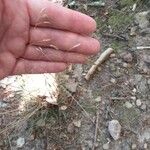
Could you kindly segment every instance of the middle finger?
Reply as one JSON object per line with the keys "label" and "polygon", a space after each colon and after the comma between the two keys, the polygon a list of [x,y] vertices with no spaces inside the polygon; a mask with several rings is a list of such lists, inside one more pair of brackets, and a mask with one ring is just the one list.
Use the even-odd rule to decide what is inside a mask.
{"label": "middle finger", "polygon": [[58,50],[74,52],[83,54],[88,55],[95,54],[99,51],[100,47],[100,46],[99,42],[95,39],[87,36],[83,36],[78,34],[66,31],[58,30],[54,29],[42,28],[31,28],[30,33],[30,43],[31,45],[47,47],[51,47]]}

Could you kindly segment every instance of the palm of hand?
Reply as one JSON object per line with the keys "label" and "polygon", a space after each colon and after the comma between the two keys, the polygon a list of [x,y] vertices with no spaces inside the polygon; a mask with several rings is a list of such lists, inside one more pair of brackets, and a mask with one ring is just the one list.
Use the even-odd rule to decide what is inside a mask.
{"label": "palm of hand", "polygon": [[[15,2],[8,0],[7,0],[0,6],[4,7],[0,10],[4,13],[0,12],[2,14],[1,18],[0,35],[0,63],[1,67],[0,72],[0,78],[2,78],[8,75],[11,75],[16,68],[17,63],[23,55],[25,51],[26,45],[28,43],[29,23],[29,18],[25,3],[22,1],[21,0],[19,4]],[[22,10],[21,12],[18,10]],[[5,8],[5,12],[4,10]]]}
{"label": "palm of hand", "polygon": [[[19,0],[21,1],[15,0],[12,1],[8,0],[0,0],[0,60],[0,79],[9,75],[27,73],[35,73],[56,72],[63,71],[67,67],[67,63],[83,63],[89,55],[97,53],[99,49],[99,42],[96,40],[88,36],[90,34],[95,30],[95,22],[91,18],[74,11],[55,5],[53,5],[46,0]],[[38,25],[39,14],[44,12],[43,18],[42,22]],[[54,22],[48,22],[50,18]]]}

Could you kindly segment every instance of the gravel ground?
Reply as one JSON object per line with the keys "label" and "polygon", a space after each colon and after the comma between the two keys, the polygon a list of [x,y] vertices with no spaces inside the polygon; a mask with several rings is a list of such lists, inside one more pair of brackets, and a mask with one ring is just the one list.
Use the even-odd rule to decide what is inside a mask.
{"label": "gravel ground", "polygon": [[[105,6],[102,6],[101,0],[96,6],[92,6],[91,1],[83,1],[76,1],[75,5],[72,1],[68,1],[69,7],[83,12],[91,16],[96,19],[98,26],[96,33],[93,36],[99,39],[102,44],[102,52],[109,47],[114,48],[114,53],[101,65],[97,69],[88,82],[84,78],[90,68],[101,54],[100,52],[97,56],[92,57],[86,65],[76,65],[71,67],[65,72],[58,75],[59,91],[58,101],[59,105],[51,105],[43,102],[43,97],[38,98],[29,104],[28,112],[19,115],[18,112],[12,113],[10,112],[16,109],[23,98],[21,96],[19,92],[12,96],[8,93],[5,92],[5,88],[0,88],[2,102],[0,102],[0,125],[2,129],[6,129],[0,138],[0,149],[5,150],[15,150],[19,149],[26,150],[107,150],[146,150],[150,149],[150,112],[149,114],[150,100],[150,34],[149,1],[140,1],[136,2],[132,0],[123,0],[117,1],[105,0]],[[12,122],[17,124],[15,128],[9,128],[8,124]],[[8,110],[8,114],[2,114]]]}

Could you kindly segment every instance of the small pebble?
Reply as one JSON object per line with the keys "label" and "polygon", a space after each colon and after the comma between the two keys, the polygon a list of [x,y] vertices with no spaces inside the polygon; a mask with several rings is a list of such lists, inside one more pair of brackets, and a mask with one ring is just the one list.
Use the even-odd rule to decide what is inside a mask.
{"label": "small pebble", "polygon": [[107,142],[107,143],[103,145],[103,149],[106,150],[110,149],[109,148],[109,142]]}
{"label": "small pebble", "polygon": [[148,146],[147,143],[144,143],[144,149],[147,149]]}
{"label": "small pebble", "polygon": [[120,54],[121,58],[126,62],[129,63],[133,61],[133,57],[131,53],[127,52],[122,52],[124,53]]}
{"label": "small pebble", "polygon": [[100,102],[101,101],[101,97],[100,96],[95,99],[96,102]]}
{"label": "small pebble", "polygon": [[112,83],[116,83],[116,80],[113,78],[111,78],[110,81]]}
{"label": "small pebble", "polygon": [[64,110],[63,111],[67,109],[67,106],[64,105],[60,107],[60,110]]}
{"label": "small pebble", "polygon": [[123,63],[123,67],[126,68],[128,68],[128,64],[127,63]]}
{"label": "small pebble", "polygon": [[100,67],[98,67],[97,70],[100,71],[103,69]]}
{"label": "small pebble", "polygon": [[69,80],[69,75],[63,75],[64,80]]}
{"label": "small pebble", "polygon": [[140,99],[137,99],[136,102],[136,104],[138,107],[141,106],[142,103]]}
{"label": "small pebble", "polygon": [[130,30],[130,36],[135,36],[136,34],[137,27],[132,27]]}
{"label": "small pebble", "polygon": [[81,126],[81,120],[74,120],[73,122],[74,126],[80,128]]}
{"label": "small pebble", "polygon": [[141,107],[142,110],[146,110],[146,105],[144,103]]}
{"label": "small pebble", "polygon": [[4,108],[8,106],[7,103],[5,103],[0,100],[0,108]]}
{"label": "small pebble", "polygon": [[135,87],[132,91],[135,93],[136,93],[137,89]]}
{"label": "small pebble", "polygon": [[69,79],[71,80],[68,80],[65,86],[66,86],[66,87],[69,91],[74,93],[75,92],[76,92],[78,84],[78,82],[77,82],[73,79]]}
{"label": "small pebble", "polygon": [[136,97],[135,96],[131,96],[132,101],[133,100],[136,100]]}
{"label": "small pebble", "polygon": [[135,4],[137,3],[133,4],[132,11],[135,11],[136,7],[137,9],[137,4]]}
{"label": "small pebble", "polygon": [[114,53],[113,52],[110,56],[110,58],[112,58],[116,57],[116,54]]}
{"label": "small pebble", "polygon": [[67,131],[72,134],[73,132],[74,134],[75,128],[73,123],[72,123],[70,123],[67,128]]}
{"label": "small pebble", "polygon": [[132,144],[132,147],[131,147],[133,150],[136,149],[136,144]]}
{"label": "small pebble", "polygon": [[128,109],[131,108],[132,108],[132,104],[131,103],[127,101],[126,103],[125,101],[125,105]]}
{"label": "small pebble", "polygon": [[119,122],[117,121],[119,120],[111,120],[110,122],[109,120],[108,130],[113,139],[116,140],[120,138],[121,126]]}
{"label": "small pebble", "polygon": [[19,148],[23,147],[23,146],[25,143],[25,139],[21,137],[20,136],[17,140],[17,147]]}

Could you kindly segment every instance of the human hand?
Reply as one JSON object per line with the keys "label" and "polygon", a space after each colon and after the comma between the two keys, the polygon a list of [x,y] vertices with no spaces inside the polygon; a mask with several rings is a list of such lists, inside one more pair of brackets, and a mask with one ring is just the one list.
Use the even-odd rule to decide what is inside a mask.
{"label": "human hand", "polygon": [[88,56],[95,54],[100,50],[100,46],[98,41],[90,37],[91,33],[95,31],[96,25],[95,21],[89,17],[85,15],[63,7],[51,3],[46,0],[0,0],[0,79],[10,75],[22,74],[41,73],[46,73],[59,72],[65,70],[69,63],[84,63]]}

